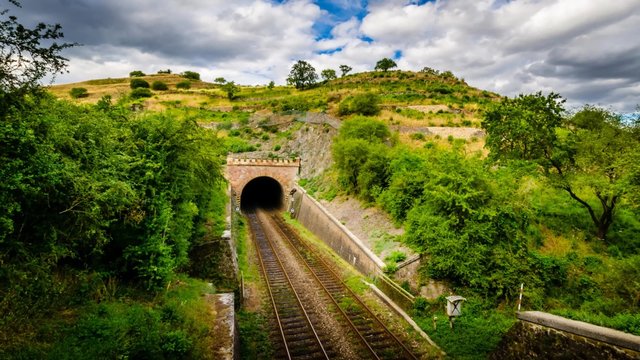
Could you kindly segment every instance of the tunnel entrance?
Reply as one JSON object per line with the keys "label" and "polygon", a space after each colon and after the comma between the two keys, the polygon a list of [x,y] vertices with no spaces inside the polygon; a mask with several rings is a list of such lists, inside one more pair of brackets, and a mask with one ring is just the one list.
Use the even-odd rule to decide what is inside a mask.
{"label": "tunnel entrance", "polygon": [[281,209],[283,206],[283,191],[282,187],[278,181],[270,177],[263,176],[255,178],[247,183],[242,191],[240,202],[241,202],[241,210],[253,210],[259,208],[268,210]]}

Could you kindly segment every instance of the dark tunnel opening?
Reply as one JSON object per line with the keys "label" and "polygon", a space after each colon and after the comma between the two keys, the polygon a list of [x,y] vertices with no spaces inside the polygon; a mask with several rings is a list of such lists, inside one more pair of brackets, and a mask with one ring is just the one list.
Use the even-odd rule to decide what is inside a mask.
{"label": "dark tunnel opening", "polygon": [[283,206],[283,189],[279,182],[272,178],[268,177],[259,177],[250,181],[244,188],[241,195],[241,208],[243,211],[250,210],[254,210],[258,208],[269,210],[281,209]]}

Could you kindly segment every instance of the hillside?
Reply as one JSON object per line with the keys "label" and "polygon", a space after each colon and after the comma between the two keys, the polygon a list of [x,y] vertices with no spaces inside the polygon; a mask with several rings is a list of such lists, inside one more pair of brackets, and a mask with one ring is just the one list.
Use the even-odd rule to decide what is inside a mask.
{"label": "hillside", "polygon": [[[483,356],[476,348],[483,346],[483,354],[489,353],[512,322],[514,301],[520,283],[525,282],[524,308],[542,310],[639,334],[637,310],[639,303],[640,286],[634,279],[637,275],[640,247],[637,199],[627,190],[622,190],[607,238],[599,239],[584,204],[598,211],[601,180],[591,166],[588,173],[575,172],[565,181],[575,187],[575,195],[585,203],[578,202],[540,168],[546,163],[531,161],[499,162],[487,158],[491,146],[498,149],[494,138],[490,144],[480,122],[503,101],[499,95],[471,87],[450,73],[393,71],[353,74],[301,91],[290,87],[244,86],[230,99],[220,85],[193,80],[191,89],[175,89],[184,79],[177,75],[157,75],[142,77],[149,82],[164,80],[170,89],[152,92],[150,98],[130,99],[127,79],[97,80],[49,88],[54,95],[69,99],[68,92],[72,87],[85,87],[90,96],[75,101],[94,104],[107,94],[120,104],[142,113],[161,113],[173,119],[193,119],[222,138],[225,150],[239,156],[302,157],[302,185],[348,217],[367,215],[355,223],[363,237],[388,263],[388,272],[392,275],[395,264],[412,253],[421,253],[427,260],[415,278],[403,285],[415,293],[437,281],[439,288],[469,297],[468,315],[459,322],[465,330],[456,336],[430,330],[430,315],[442,313],[439,298],[425,299],[414,314],[424,328],[453,356]],[[557,120],[575,125],[567,131],[559,123],[553,132],[592,144],[598,143],[589,126],[580,131],[580,121],[603,122],[601,134],[613,132],[613,138],[632,139],[635,135],[616,124],[614,114],[586,108],[577,116],[558,111]],[[508,111],[531,106],[528,113],[520,113],[512,118],[538,112],[537,103],[555,104],[540,94],[524,99]],[[387,217],[401,230],[374,231],[372,222]],[[589,155],[593,147],[575,148],[572,154],[586,154],[576,162],[611,161]],[[618,191],[636,186],[626,183],[606,191]],[[463,335],[475,334],[472,341],[463,345]],[[618,146],[633,146],[635,139]],[[363,211],[367,207],[376,207],[376,211]]]}

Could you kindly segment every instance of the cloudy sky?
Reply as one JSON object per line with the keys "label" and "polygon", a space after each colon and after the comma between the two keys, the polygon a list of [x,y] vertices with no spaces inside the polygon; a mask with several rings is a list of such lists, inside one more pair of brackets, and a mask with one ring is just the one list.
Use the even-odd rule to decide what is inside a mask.
{"label": "cloudy sky", "polygon": [[265,84],[272,80],[283,85],[292,64],[299,59],[308,60],[318,71],[345,63],[358,72],[372,70],[377,60],[386,57],[394,58],[402,70],[418,70],[426,66],[442,70],[450,70],[473,86],[511,96],[520,93],[556,91],[567,98],[571,107],[586,103],[606,106],[622,112],[632,112],[640,102],[640,0],[437,0],[433,1],[383,0],[291,0],[285,1],[245,0],[22,0],[22,10],[6,5],[24,23],[45,22],[62,24],[67,41],[77,42],[84,45],[67,51],[70,73],[58,76],[55,82],[64,83],[104,77],[122,77],[137,69],[150,73],[169,68],[175,72],[190,70],[200,72],[204,80],[210,81],[219,76],[244,84]]}

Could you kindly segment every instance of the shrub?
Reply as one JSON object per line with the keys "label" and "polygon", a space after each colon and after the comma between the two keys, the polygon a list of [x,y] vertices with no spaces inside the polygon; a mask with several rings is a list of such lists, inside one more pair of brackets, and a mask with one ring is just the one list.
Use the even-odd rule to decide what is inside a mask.
{"label": "shrub", "polygon": [[182,73],[182,77],[193,80],[200,80],[200,74],[196,72],[190,71],[186,71]]}
{"label": "shrub", "polygon": [[275,145],[273,149],[273,151],[279,151],[281,149],[281,145],[277,144],[279,145]]}
{"label": "shrub", "polygon": [[191,83],[188,81],[177,82],[176,87],[178,89],[190,89],[191,87]]}
{"label": "shrub", "polygon": [[152,89],[154,90],[161,91],[168,90],[168,87],[166,83],[161,81],[154,81],[151,86]]}
{"label": "shrub", "polygon": [[406,260],[406,255],[404,252],[395,250],[397,251],[394,251],[389,255],[385,258],[385,262],[390,263],[399,263],[405,260]]}
{"label": "shrub", "polygon": [[425,140],[425,137],[423,133],[414,133],[410,135],[410,138],[414,140]]}
{"label": "shrub", "polygon": [[133,79],[130,81],[130,85],[131,89],[143,88],[147,88],[147,90],[150,86],[148,82],[142,79]]}
{"label": "shrub", "polygon": [[377,115],[380,111],[379,105],[379,100],[378,96],[372,93],[366,93],[347,97],[340,103],[339,108],[339,114],[342,115],[356,114],[367,115]]}
{"label": "shrub", "polygon": [[130,78],[131,77],[141,77],[146,75],[146,74],[139,70],[136,70],[129,73]]}
{"label": "shrub", "polygon": [[136,88],[131,91],[130,96],[132,99],[136,99],[148,97],[151,97],[152,95],[151,91],[147,88]]}
{"label": "shrub", "polygon": [[87,89],[86,88],[78,87],[76,88],[72,88],[70,91],[70,96],[73,98],[83,98],[88,96],[89,94]]}

